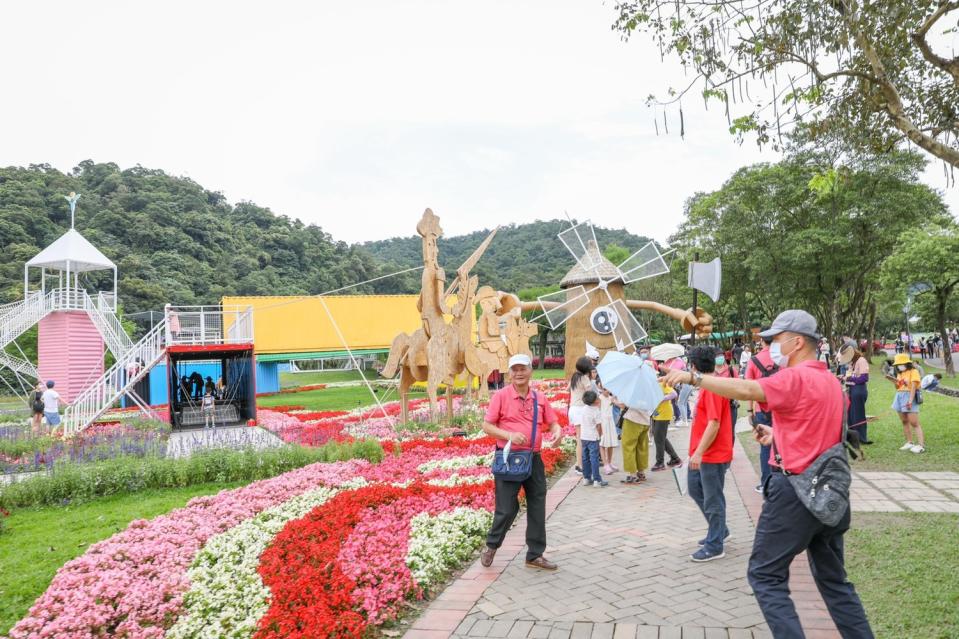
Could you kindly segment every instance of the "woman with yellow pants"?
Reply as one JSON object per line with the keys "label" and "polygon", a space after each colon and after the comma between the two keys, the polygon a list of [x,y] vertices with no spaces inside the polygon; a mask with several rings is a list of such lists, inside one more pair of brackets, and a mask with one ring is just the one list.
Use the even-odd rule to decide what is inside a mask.
{"label": "woman with yellow pants", "polygon": [[635,485],[646,481],[645,471],[648,467],[649,455],[649,440],[650,414],[635,408],[628,408],[624,416],[622,431],[623,467],[627,475],[621,482],[630,485]]}

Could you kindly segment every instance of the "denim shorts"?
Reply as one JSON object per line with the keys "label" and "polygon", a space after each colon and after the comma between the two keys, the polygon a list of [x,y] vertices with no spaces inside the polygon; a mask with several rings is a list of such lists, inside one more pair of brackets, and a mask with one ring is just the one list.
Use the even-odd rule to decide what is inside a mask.
{"label": "denim shorts", "polygon": [[57,412],[44,412],[44,415],[49,425],[56,426],[60,424],[61,422],[60,414]]}
{"label": "denim shorts", "polygon": [[911,394],[906,391],[900,391],[896,393],[892,406],[892,409],[899,413],[919,413],[919,406],[914,401],[910,408],[907,409],[907,403]]}

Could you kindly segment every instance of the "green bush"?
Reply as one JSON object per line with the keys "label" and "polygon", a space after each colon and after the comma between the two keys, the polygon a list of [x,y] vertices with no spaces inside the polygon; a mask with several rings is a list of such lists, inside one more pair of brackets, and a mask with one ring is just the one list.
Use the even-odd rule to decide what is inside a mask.
{"label": "green bush", "polygon": [[322,447],[310,448],[293,445],[264,450],[245,449],[241,450],[224,449],[201,452],[184,459],[174,459],[150,457],[119,457],[101,462],[84,464],[67,463],[59,464],[48,474],[38,475],[0,488],[0,507],[11,508],[39,505],[56,505],[89,500],[100,496],[133,493],[147,489],[181,487],[204,483],[250,481],[268,478],[317,462],[332,462],[360,458],[376,463],[382,460],[383,451],[378,441],[362,440],[354,442],[329,442]]}

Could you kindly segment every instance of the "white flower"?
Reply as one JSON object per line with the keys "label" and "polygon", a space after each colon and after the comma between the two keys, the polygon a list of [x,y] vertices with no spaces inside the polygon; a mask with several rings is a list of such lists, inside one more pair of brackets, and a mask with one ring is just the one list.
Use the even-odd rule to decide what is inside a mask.
{"label": "white flower", "polygon": [[492,522],[492,513],[485,510],[461,507],[435,516],[423,512],[411,519],[411,532],[406,562],[417,584],[424,588],[442,581],[452,569],[470,557],[475,550],[482,542]]}

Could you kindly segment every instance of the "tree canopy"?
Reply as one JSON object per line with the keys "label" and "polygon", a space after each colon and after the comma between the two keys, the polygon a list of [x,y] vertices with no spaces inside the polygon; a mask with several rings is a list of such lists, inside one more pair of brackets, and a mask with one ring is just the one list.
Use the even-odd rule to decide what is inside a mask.
{"label": "tree canopy", "polygon": [[898,153],[868,158],[853,166],[832,167],[821,157],[801,155],[776,164],[760,164],[740,169],[717,192],[696,194],[687,204],[686,220],[673,240],[685,258],[698,249],[705,260],[718,255],[723,261],[723,301],[719,312],[732,313],[739,327],[747,328],[757,320],[767,320],[786,308],[805,308],[816,317],[823,333],[831,337],[868,334],[876,311],[880,266],[896,249],[901,235],[928,222],[948,219],[940,194],[917,181],[926,160],[914,153]]}
{"label": "tree canopy", "polygon": [[[22,267],[27,261],[69,228],[69,208],[62,195],[74,191],[82,194],[76,217],[77,229],[118,265],[121,302],[127,312],[162,308],[164,303],[197,304],[216,303],[225,294],[293,294],[316,293],[374,277],[379,273],[377,264],[365,251],[334,240],[317,226],[307,225],[246,201],[231,206],[220,193],[205,189],[191,180],[140,167],[122,170],[114,163],[98,164],[86,160],[67,175],[46,165],[0,168],[0,245],[6,258],[0,266],[0,291],[4,302],[22,297]],[[105,273],[100,285],[109,288]]]}
{"label": "tree canopy", "polygon": [[682,121],[681,100],[695,89],[706,100],[718,100],[728,115],[732,133],[756,133],[759,142],[780,145],[783,132],[796,131],[809,140],[839,144],[844,148],[886,151],[906,139],[955,168],[959,164],[959,60],[946,35],[956,32],[959,2],[952,0],[883,0],[868,2],[857,0],[626,0],[617,4],[619,16],[613,27],[627,37],[639,31],[651,34],[664,54],[677,59],[692,72],[681,87],[668,89],[669,99],[651,100],[663,104],[678,104]]}
{"label": "tree canopy", "polygon": [[[946,334],[946,316],[956,288],[959,284],[959,228],[951,224],[927,225],[912,229],[903,234],[895,251],[885,260],[882,270],[883,282],[888,288],[904,297],[916,295],[933,301],[937,332],[942,336],[944,345],[950,343]],[[946,358],[947,371],[951,375],[955,373],[951,358]]]}

